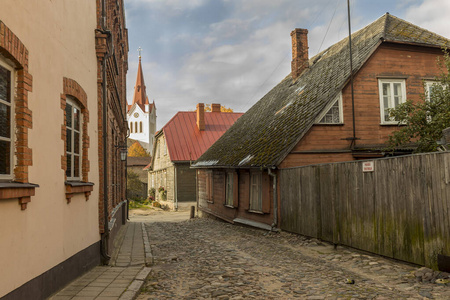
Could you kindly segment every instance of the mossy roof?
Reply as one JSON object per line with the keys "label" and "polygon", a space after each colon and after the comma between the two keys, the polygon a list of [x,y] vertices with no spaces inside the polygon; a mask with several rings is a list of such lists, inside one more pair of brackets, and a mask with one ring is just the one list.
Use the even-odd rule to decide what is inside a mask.
{"label": "mossy roof", "polygon": [[[287,155],[308,131],[315,122],[319,115],[335,98],[349,80],[350,76],[349,44],[346,38],[313,57],[309,61],[309,68],[304,71],[294,83],[290,74],[285,78],[254,105],[218,140],[195,162],[194,167],[239,167],[243,168],[260,167],[277,167]],[[449,46],[450,41],[447,39],[387,13],[369,25],[352,34],[353,70],[357,72],[382,42],[392,42],[437,47]]]}

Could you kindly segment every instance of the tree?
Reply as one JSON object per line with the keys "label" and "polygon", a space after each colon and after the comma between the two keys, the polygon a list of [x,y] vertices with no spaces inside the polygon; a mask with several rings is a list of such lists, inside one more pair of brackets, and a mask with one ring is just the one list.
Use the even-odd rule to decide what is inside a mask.
{"label": "tree", "polygon": [[[233,109],[229,108],[225,108],[227,107],[221,105],[220,110],[221,108],[221,112],[233,112]],[[211,104],[205,104],[205,106],[204,110],[207,112],[211,112]]]}
{"label": "tree", "polygon": [[444,59],[438,61],[439,66],[441,73],[432,87],[432,93],[422,95],[422,101],[415,103],[409,100],[393,109],[390,110],[390,116],[399,122],[400,129],[389,136],[388,144],[390,149],[394,149],[399,146],[414,143],[418,146],[415,152],[431,152],[436,151],[439,146],[438,142],[442,137],[442,132],[445,128],[450,127],[450,58],[448,50],[444,48]]}
{"label": "tree", "polygon": [[131,145],[128,150],[128,156],[131,157],[148,157],[150,156],[148,152],[141,146],[139,142],[136,141],[136,142]]}
{"label": "tree", "polygon": [[143,183],[139,180],[139,175],[131,170],[127,170],[127,198],[130,199],[135,200],[140,198],[144,198],[145,191],[143,191]]}

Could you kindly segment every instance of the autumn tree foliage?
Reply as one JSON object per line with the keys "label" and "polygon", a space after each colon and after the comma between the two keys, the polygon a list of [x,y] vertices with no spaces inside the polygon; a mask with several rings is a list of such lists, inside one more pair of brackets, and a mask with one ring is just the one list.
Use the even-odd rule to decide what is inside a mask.
{"label": "autumn tree foliage", "polygon": [[[221,105],[221,112],[233,112],[233,109],[229,108],[226,107]],[[205,104],[205,109],[204,107],[205,112],[211,112],[211,104]]]}
{"label": "autumn tree foliage", "polygon": [[136,142],[131,145],[128,150],[128,156],[131,157],[148,157],[150,156],[148,152],[141,146],[139,142],[136,141]]}
{"label": "autumn tree foliage", "polygon": [[392,118],[399,122],[399,130],[390,135],[388,143],[390,149],[395,149],[396,147],[413,143],[417,145],[416,152],[430,152],[437,151],[439,146],[438,142],[442,137],[442,132],[445,128],[450,127],[450,58],[448,50],[444,50],[444,59],[438,62],[441,70],[441,74],[435,81],[432,87],[432,92],[429,96],[425,93],[422,97],[422,101],[415,103],[409,100],[393,109],[389,111]]}

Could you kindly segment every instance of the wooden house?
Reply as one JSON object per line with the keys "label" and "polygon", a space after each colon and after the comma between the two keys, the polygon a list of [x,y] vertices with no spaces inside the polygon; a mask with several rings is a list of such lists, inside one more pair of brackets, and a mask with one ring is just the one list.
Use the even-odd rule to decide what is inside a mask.
{"label": "wooden house", "polygon": [[308,57],[307,29],[292,30],[292,72],[252,107],[213,145],[192,166],[197,169],[197,197],[199,210],[231,222],[240,222],[269,229],[278,226],[279,210],[283,200],[279,197],[278,170],[298,166],[372,158],[412,153],[413,147],[405,147],[392,152],[385,152],[385,143],[390,133],[400,126],[389,117],[388,110],[409,99],[419,101],[429,85],[440,72],[436,60],[443,55],[442,47],[449,44],[449,40],[389,14],[385,14],[373,23],[352,34],[354,107],[352,101],[349,43],[347,38],[335,44],[312,58]]}
{"label": "wooden house", "polygon": [[177,202],[196,201],[196,171],[190,168],[191,163],[200,157],[243,113],[237,113],[221,112],[221,108],[220,104],[211,104],[211,112],[205,112],[204,103],[198,103],[196,111],[178,112],[160,131],[156,133],[155,140],[153,147],[153,155],[148,175],[148,183],[149,189],[155,189],[155,200],[157,200],[173,209],[177,209]]}

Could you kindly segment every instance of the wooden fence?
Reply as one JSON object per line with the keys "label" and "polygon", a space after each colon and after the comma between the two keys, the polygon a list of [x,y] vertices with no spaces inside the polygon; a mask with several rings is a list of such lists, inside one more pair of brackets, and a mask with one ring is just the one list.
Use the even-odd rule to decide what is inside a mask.
{"label": "wooden fence", "polygon": [[280,179],[281,205],[281,229],[317,238],[337,244],[345,245],[382,255],[430,267],[437,268],[438,257],[447,262],[450,256],[450,152],[442,152],[373,160],[373,172],[363,172],[363,161],[308,166],[281,170]]}

